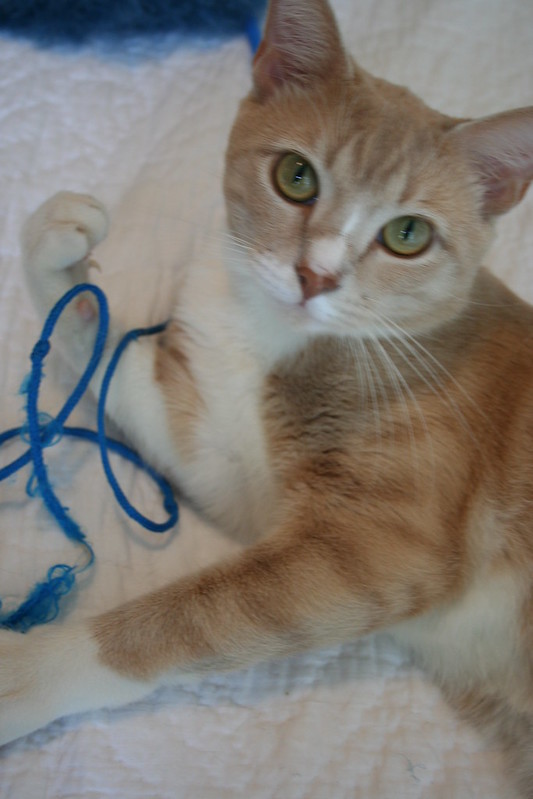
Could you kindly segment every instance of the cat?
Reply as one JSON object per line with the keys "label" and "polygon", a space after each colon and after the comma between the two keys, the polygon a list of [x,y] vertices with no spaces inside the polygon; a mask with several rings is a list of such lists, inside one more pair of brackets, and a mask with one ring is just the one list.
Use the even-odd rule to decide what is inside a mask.
{"label": "cat", "polygon": [[[533,371],[533,310],[481,266],[497,217],[519,202],[533,177],[533,108],[510,111],[476,121],[450,118],[427,107],[409,91],[367,74],[346,52],[327,0],[270,0],[262,42],[254,60],[252,89],[240,106],[227,149],[224,185],[230,242],[225,269],[193,270],[184,278],[171,322],[156,342],[144,339],[126,352],[110,391],[108,413],[145,457],[164,470],[208,520],[249,543],[239,555],[79,624],[63,623],[21,634],[0,630],[0,741],[6,743],[66,714],[136,700],[167,680],[180,680],[345,641],[375,630],[388,630],[417,656],[457,710],[499,742],[507,757],[509,774],[522,797],[533,797]],[[62,192],[44,203],[27,222],[23,235],[23,260],[32,297],[42,316],[70,286],[86,278],[93,250],[109,227],[104,207],[90,196]],[[92,347],[98,316],[92,299],[84,295],[59,323],[66,356],[76,363]]]}

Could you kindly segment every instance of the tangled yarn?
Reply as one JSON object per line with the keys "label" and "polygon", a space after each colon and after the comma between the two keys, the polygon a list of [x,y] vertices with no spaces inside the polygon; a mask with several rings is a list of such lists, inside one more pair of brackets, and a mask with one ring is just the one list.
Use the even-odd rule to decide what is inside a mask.
{"label": "tangled yarn", "polygon": [[[110,384],[120,358],[127,346],[137,338],[162,332],[164,325],[132,330],[121,339],[106,368],[98,402],[96,431],[65,425],[66,421],[86,390],[103,354],[109,327],[109,312],[106,297],[100,288],[91,284],[80,284],[68,291],[53,307],[43,327],[42,333],[31,354],[31,372],[24,384],[23,391],[27,396],[26,411],[27,419],[26,424],[0,434],[0,446],[20,435],[30,447],[19,457],[0,470],[0,482],[13,475],[26,465],[33,463],[33,471],[26,488],[29,497],[39,495],[68,538],[84,550],[85,562],[81,565],[56,564],[49,569],[44,580],[36,584],[24,601],[14,610],[3,612],[0,599],[0,627],[25,632],[33,626],[51,621],[58,615],[60,599],[71,591],[78,575],[91,567],[95,558],[93,549],[80,527],[58,499],[49,480],[43,450],[55,443],[64,435],[90,441],[98,444],[104,471],[118,502],[128,516],[150,531],[161,533],[173,527],[178,519],[178,508],[169,483],[158,473],[144,462],[136,452],[105,434],[105,406]],[[91,292],[96,298],[99,308],[99,324],[92,354],[86,367],[74,389],[55,418],[39,411],[38,402],[45,358],[50,350],[50,338],[57,322],[65,307],[81,292]],[[112,471],[109,459],[109,451],[119,454],[147,473],[158,487],[163,497],[163,505],[168,517],[165,522],[156,522],[143,515],[129,502]]]}

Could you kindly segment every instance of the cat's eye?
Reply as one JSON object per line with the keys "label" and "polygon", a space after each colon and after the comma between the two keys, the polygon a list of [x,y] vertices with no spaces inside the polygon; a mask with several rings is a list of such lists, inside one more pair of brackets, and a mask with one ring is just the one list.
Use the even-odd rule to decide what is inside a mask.
{"label": "cat's eye", "polygon": [[433,229],[430,223],[421,217],[411,216],[404,216],[393,219],[382,228],[379,237],[379,242],[395,255],[406,257],[420,255],[430,244],[433,237]]}
{"label": "cat's eye", "polygon": [[276,188],[284,197],[293,202],[300,203],[312,203],[317,197],[319,188],[317,175],[311,164],[304,158],[296,153],[287,153],[281,157],[274,170],[273,177]]}

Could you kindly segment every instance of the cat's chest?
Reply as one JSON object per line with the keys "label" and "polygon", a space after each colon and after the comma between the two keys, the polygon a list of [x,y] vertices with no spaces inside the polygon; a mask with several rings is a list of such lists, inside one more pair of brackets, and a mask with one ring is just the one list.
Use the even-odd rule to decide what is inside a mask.
{"label": "cat's chest", "polygon": [[261,320],[260,312],[255,316],[232,297],[223,274],[214,271],[207,282],[193,273],[175,316],[177,330],[181,330],[179,366],[185,363],[194,384],[194,409],[192,421],[182,430],[175,428],[181,464],[177,479],[186,492],[210,519],[227,530],[235,531],[249,539],[268,531],[277,521],[275,516],[287,471],[293,462],[320,449],[349,445],[360,414],[360,401],[352,358],[343,347],[323,341],[293,349],[292,356],[273,354],[272,342],[277,340],[283,349],[283,330]]}
{"label": "cat's chest", "polygon": [[245,326],[219,324],[190,345],[190,358],[203,407],[197,422],[193,467],[187,476],[188,485],[207,513],[213,518],[212,508],[216,508],[216,521],[228,529],[263,533],[276,523],[275,509],[279,502],[287,472],[295,462],[331,448],[348,446],[355,431],[359,399],[344,366],[326,351],[318,360],[313,353],[300,353],[280,365],[266,365],[249,346]]}
{"label": "cat's chest", "polygon": [[264,369],[249,348],[245,333],[239,324],[230,323],[226,315],[220,312],[217,318],[206,319],[201,329],[196,328],[185,343],[185,352],[198,397],[198,411],[193,422],[192,445],[183,461],[180,480],[186,491],[205,514],[218,525],[245,540],[252,540],[269,527],[268,520],[275,496],[268,442],[263,421]]}

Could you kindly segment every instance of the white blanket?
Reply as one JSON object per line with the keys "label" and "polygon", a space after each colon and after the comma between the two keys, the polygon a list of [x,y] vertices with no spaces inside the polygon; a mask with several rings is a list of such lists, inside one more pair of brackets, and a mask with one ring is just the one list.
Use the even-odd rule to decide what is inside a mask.
{"label": "white blanket", "polygon": [[[135,706],[62,720],[0,751],[0,799],[96,799],[100,797],[176,799],[323,799],[508,799],[499,755],[451,713],[437,692],[385,636],[375,636],[342,648],[263,665],[234,675],[216,676],[186,688],[166,689]],[[120,55],[87,50],[68,53],[38,49],[26,42],[1,38],[0,49],[0,429],[20,424],[23,399],[17,394],[39,326],[25,290],[19,263],[18,236],[23,220],[42,200],[61,188],[90,191],[106,202],[114,215],[110,238],[97,252],[103,271],[97,278],[108,294],[113,314],[129,327],[164,319],[170,308],[177,274],[184,263],[217,255],[223,211],[220,186],[225,142],[238,100],[250,85],[250,54],[245,39],[222,43],[185,41],[179,49],[132,48]],[[533,102],[533,2],[524,0],[334,0],[347,43],[365,68],[415,90],[430,104],[457,116],[482,115]],[[184,507],[178,531],[159,538],[138,530],[118,509],[103,478],[96,447],[63,441],[47,452],[54,485],[96,548],[96,565],[66,604],[60,618],[87,616],[219,557],[233,546]],[[23,595],[53,562],[77,558],[38,501],[25,496],[26,474],[0,485],[0,596]],[[533,190],[518,209],[501,221],[488,264],[522,294],[533,301]],[[120,461],[114,467],[126,491],[146,514],[158,515],[160,501],[141,475]],[[74,379],[67,366],[53,354],[47,363],[42,408],[57,409]],[[94,426],[94,403],[87,398],[72,420]],[[1,465],[23,445],[0,452]]]}

